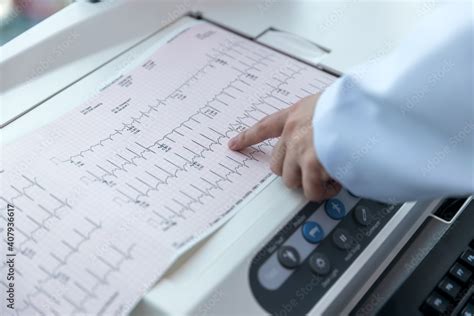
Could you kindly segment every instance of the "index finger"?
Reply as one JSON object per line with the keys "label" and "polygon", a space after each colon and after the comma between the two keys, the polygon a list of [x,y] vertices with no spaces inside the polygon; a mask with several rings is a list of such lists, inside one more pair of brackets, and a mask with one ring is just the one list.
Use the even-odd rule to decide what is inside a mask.
{"label": "index finger", "polygon": [[233,150],[240,150],[244,148],[261,142],[267,139],[276,137],[280,136],[283,130],[286,120],[288,116],[288,109],[283,109],[266,117],[257,123],[246,130],[242,132],[230,140],[228,144],[229,148]]}

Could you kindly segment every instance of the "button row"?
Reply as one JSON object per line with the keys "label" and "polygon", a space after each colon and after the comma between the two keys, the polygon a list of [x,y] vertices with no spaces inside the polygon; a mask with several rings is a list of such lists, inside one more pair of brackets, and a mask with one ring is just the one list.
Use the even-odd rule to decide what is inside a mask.
{"label": "button row", "polygon": [[[303,225],[302,229],[303,237],[309,242],[314,244],[319,242],[323,240],[325,234],[321,226],[317,222],[313,221],[308,221]],[[331,199],[326,202],[324,207],[327,215],[331,218],[335,220],[339,220],[343,218],[346,214],[346,210],[344,204],[340,200],[336,199]]]}
{"label": "button row", "polygon": [[[285,245],[278,250],[277,256],[281,265],[289,269],[295,269],[301,262],[301,258],[296,247]],[[338,248],[342,250],[348,250],[355,246],[357,242],[346,230],[340,228],[336,228],[332,236],[333,243]],[[316,252],[309,259],[310,266],[313,271],[318,274],[323,275],[330,271],[323,272],[330,268],[330,263],[328,258],[324,254]],[[305,233],[312,236],[313,240],[317,240],[322,233],[322,228],[317,224],[315,225],[305,225],[314,222],[307,222],[303,227],[304,234]]]}
{"label": "button row", "polygon": [[[300,263],[300,257],[297,251],[294,247],[288,246],[282,246],[278,252],[278,258],[280,263],[285,267],[289,269],[293,269],[297,267]],[[329,273],[331,269],[331,264],[327,256],[321,253],[315,252],[309,259],[309,265],[311,269],[315,274],[320,275],[325,275]]]}
{"label": "button row", "polygon": [[[280,248],[277,255],[279,263],[287,269],[294,269],[300,264],[301,258],[296,247],[286,245]],[[312,244],[320,243],[325,237],[325,231],[319,223],[313,220],[308,220],[301,226],[302,234],[305,240]],[[332,240],[335,246],[342,250],[347,250],[352,248],[356,243],[355,239],[345,230],[337,227],[332,234]],[[343,203],[338,199],[329,199],[324,206],[326,214],[331,218],[335,220],[340,220],[347,214],[346,209]],[[309,258],[310,267],[316,274],[323,275],[329,272],[330,268],[330,263],[327,257],[320,253],[315,253]],[[354,211],[354,218],[357,223],[364,226],[370,225],[372,221],[372,217],[369,208],[360,204]]]}
{"label": "button row", "polygon": [[[325,238],[325,233],[323,229],[320,224],[315,221],[310,220],[305,223],[302,227],[302,232],[304,239],[310,243],[315,244],[320,242]],[[330,199],[325,202],[324,208],[326,213],[331,219],[338,220],[342,219],[346,214],[346,209],[343,203],[338,199]]]}
{"label": "button row", "polygon": [[[467,286],[473,275],[474,267],[474,251],[471,249],[467,249],[450,268],[448,274],[439,283],[436,290],[432,292],[426,300],[423,309],[427,314],[445,314],[451,309],[453,304],[459,299],[458,296],[461,292],[463,288]],[[470,301],[462,310],[459,315],[466,316],[473,316],[474,302]]]}
{"label": "button row", "polygon": [[[317,222],[313,221],[308,221],[303,225],[302,230],[303,236],[305,240],[313,244],[321,242],[325,238],[325,233],[321,226]],[[325,205],[325,209],[328,216],[333,219],[338,220],[342,218],[346,213],[345,207],[338,199],[332,199],[327,201]],[[355,208],[353,212],[355,221],[359,224],[363,226],[368,226],[373,223],[373,218],[370,211],[369,207],[362,205],[360,205]],[[347,249],[346,246],[340,246],[341,242],[338,240],[334,240],[336,244],[339,248]],[[341,231],[337,234],[341,235]],[[343,240],[342,243],[346,242]],[[341,237],[344,239],[344,236]],[[339,237],[335,238],[339,239]]]}

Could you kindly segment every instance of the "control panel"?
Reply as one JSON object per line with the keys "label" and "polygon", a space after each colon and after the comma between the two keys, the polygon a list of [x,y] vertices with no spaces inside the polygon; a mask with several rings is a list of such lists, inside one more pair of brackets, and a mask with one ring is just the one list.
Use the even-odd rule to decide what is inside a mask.
{"label": "control panel", "polygon": [[284,315],[299,315],[308,313],[311,309],[342,275],[395,213],[402,205],[391,205],[359,198],[346,191],[342,191],[335,197],[321,203],[309,202],[263,247],[253,259],[250,267],[249,276],[252,293],[261,306],[271,314]]}
{"label": "control panel", "polygon": [[[439,239],[429,248],[424,244],[419,244],[420,240],[416,238],[422,235],[427,227],[436,227],[432,224],[437,222],[437,218],[429,218],[413,238],[417,239],[409,241],[392,263],[393,267],[400,265],[408,268],[411,272],[392,293],[387,292],[384,298],[386,299],[383,305],[377,309],[377,313],[384,316],[401,315],[437,315],[470,316],[474,315],[474,202],[469,198],[447,199],[443,206],[447,203],[456,207],[457,214],[448,225],[448,229],[444,230]],[[424,255],[423,259],[415,266],[413,261],[404,261],[404,253],[417,245],[423,245],[423,248],[415,248],[418,256]],[[365,303],[361,303],[350,315],[362,315]],[[365,296],[369,297],[377,289],[370,289]],[[429,238],[436,238],[432,232],[436,232],[429,229]],[[438,210],[435,214],[445,213]],[[390,274],[390,269],[384,274]],[[366,297],[361,300],[366,302]],[[383,278],[380,283],[384,282]]]}

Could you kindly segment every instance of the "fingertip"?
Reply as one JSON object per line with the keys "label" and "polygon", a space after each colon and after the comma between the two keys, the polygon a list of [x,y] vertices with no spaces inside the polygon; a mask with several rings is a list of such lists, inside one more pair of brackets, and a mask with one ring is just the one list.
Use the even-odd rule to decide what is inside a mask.
{"label": "fingertip", "polygon": [[234,137],[229,140],[228,145],[229,149],[233,150],[237,150],[239,149],[238,146],[238,137]]}

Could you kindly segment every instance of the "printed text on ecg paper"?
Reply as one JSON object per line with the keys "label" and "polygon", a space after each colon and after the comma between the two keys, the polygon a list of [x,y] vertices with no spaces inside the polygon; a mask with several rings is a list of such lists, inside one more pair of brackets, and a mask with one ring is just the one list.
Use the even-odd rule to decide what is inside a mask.
{"label": "printed text on ecg paper", "polygon": [[[140,66],[121,76],[88,101],[54,122],[3,148],[0,197],[2,245],[1,314],[40,315],[123,314],[130,310],[184,249],[231,216],[236,207],[269,176],[268,162],[273,142],[268,141],[239,153],[230,151],[226,145],[229,138],[266,116],[326,87],[333,80],[323,72],[204,22],[187,30],[143,60]],[[7,253],[7,223],[10,219],[8,209],[14,214],[14,245]],[[9,269],[7,258],[14,260],[14,281],[6,280]],[[7,307],[8,291],[12,287],[14,292],[14,310]]]}

